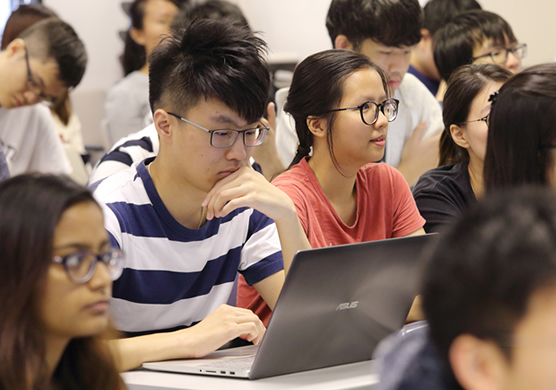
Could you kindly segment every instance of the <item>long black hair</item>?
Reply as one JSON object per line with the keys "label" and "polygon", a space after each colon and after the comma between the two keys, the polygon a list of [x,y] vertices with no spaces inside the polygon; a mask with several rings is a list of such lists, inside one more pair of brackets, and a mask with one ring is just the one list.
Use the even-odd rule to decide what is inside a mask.
{"label": "long black hair", "polygon": [[313,142],[313,135],[307,126],[307,117],[316,116],[326,119],[328,125],[327,140],[332,160],[337,169],[341,172],[334,155],[332,134],[334,121],[337,113],[329,111],[337,108],[343,96],[343,86],[345,79],[357,71],[366,68],[374,69],[381,78],[385,93],[390,97],[390,92],[388,84],[388,77],[382,69],[374,64],[364,55],[349,50],[333,49],[317,53],[306,58],[296,67],[285,105],[283,109],[294,117],[296,130],[299,141],[297,152],[289,167],[296,164],[303,158],[309,155]]}
{"label": "long black hair", "polygon": [[551,183],[550,175],[554,166],[553,150],[556,146],[556,63],[551,63],[533,66],[514,76],[504,84],[494,101],[491,109],[489,133],[484,168],[485,190],[504,189],[525,184],[547,185]]}

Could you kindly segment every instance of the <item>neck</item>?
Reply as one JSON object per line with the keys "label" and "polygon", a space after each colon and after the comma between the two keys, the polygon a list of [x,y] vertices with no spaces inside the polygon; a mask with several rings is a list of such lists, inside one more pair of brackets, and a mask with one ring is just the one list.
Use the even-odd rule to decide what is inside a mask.
{"label": "neck", "polygon": [[143,73],[148,75],[148,73],[149,65],[147,61],[145,64],[139,71]]}
{"label": "neck", "polygon": [[339,216],[347,225],[351,225],[355,220],[356,215],[357,197],[355,184],[358,170],[345,171],[343,176],[334,165],[327,149],[325,153],[319,153],[318,148],[315,148],[313,156],[309,159],[309,165],[313,171],[323,191]]}
{"label": "neck", "polygon": [[49,378],[52,378],[53,374],[56,369],[65,350],[71,339],[67,338],[54,336],[47,336],[45,344],[46,350],[46,360]]}
{"label": "neck", "polygon": [[468,171],[469,173],[471,186],[476,197],[481,198],[484,192],[483,167],[483,162],[471,155],[468,167]]}
{"label": "neck", "polygon": [[162,201],[169,212],[179,223],[188,228],[193,229],[198,229],[205,221],[204,211],[201,205],[207,194],[194,187],[189,183],[180,181],[175,179],[178,175],[173,173],[172,168],[172,164],[167,164],[164,158],[159,155],[149,166],[148,168],[155,187]]}

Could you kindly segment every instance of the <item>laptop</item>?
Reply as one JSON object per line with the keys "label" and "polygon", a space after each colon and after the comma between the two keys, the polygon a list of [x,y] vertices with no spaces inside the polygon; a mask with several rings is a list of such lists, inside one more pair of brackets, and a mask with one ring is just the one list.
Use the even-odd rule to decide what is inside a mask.
{"label": "laptop", "polygon": [[256,379],[369,360],[377,344],[385,337],[403,326],[419,287],[422,268],[422,252],[436,238],[434,234],[391,239],[298,251],[294,258],[264,337],[259,346],[249,346],[216,351],[204,358],[143,363],[143,367],[150,370]]}

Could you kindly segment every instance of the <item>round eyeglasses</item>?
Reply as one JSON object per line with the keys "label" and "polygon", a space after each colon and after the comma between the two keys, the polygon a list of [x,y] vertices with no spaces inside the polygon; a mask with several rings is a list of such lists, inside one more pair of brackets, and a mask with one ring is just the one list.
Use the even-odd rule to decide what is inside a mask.
{"label": "round eyeglasses", "polygon": [[245,146],[257,146],[262,144],[266,134],[269,129],[268,127],[261,125],[255,128],[243,130],[233,130],[227,129],[211,130],[207,129],[176,114],[169,112],[167,113],[173,116],[184,122],[192,125],[210,134],[210,143],[213,147],[220,148],[227,148],[233,145],[240,133],[243,135],[243,142]]}
{"label": "round eyeglasses", "polygon": [[527,52],[527,45],[524,43],[515,47],[496,49],[489,53],[475,57],[473,57],[471,63],[481,59],[490,57],[490,59],[493,63],[501,65],[506,63],[510,52],[517,58],[522,59],[526,56]]}
{"label": "round eyeglasses", "polygon": [[57,256],[53,257],[53,263],[62,264],[69,279],[77,284],[83,284],[89,281],[93,276],[98,262],[102,262],[107,268],[109,272],[111,280],[115,280],[119,278],[123,272],[125,257],[123,251],[113,248],[101,255],[98,255],[90,251],[80,251],[69,254],[65,256]]}
{"label": "round eyeglasses", "polygon": [[399,100],[391,98],[379,103],[377,103],[370,101],[365,102],[358,106],[353,107],[341,108],[330,110],[322,114],[333,112],[349,110],[359,110],[363,122],[367,125],[373,125],[378,119],[379,111],[383,113],[383,114],[390,123],[396,119],[398,112]]}

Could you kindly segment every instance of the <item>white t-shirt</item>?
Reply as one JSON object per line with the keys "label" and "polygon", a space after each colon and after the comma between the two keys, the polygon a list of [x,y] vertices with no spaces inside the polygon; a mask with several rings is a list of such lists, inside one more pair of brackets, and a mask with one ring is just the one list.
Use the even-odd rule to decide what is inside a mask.
{"label": "white t-shirt", "polygon": [[[427,120],[427,127],[423,140],[440,133],[443,129],[442,113],[439,104],[427,88],[412,74],[407,73],[399,87],[392,96],[400,101],[398,115],[394,121],[389,123],[385,154],[385,161],[392,166],[396,167],[399,165],[403,146],[413,132],[416,126],[423,120]],[[276,126],[276,140],[278,152],[286,166],[290,164],[297,152],[298,141],[293,118],[278,107]]]}
{"label": "white t-shirt", "polygon": [[12,176],[29,172],[36,172],[71,175],[72,168],[63,147],[62,141],[56,131],[49,108],[42,104],[36,104],[31,106],[10,109],[0,108],[0,140]]}

